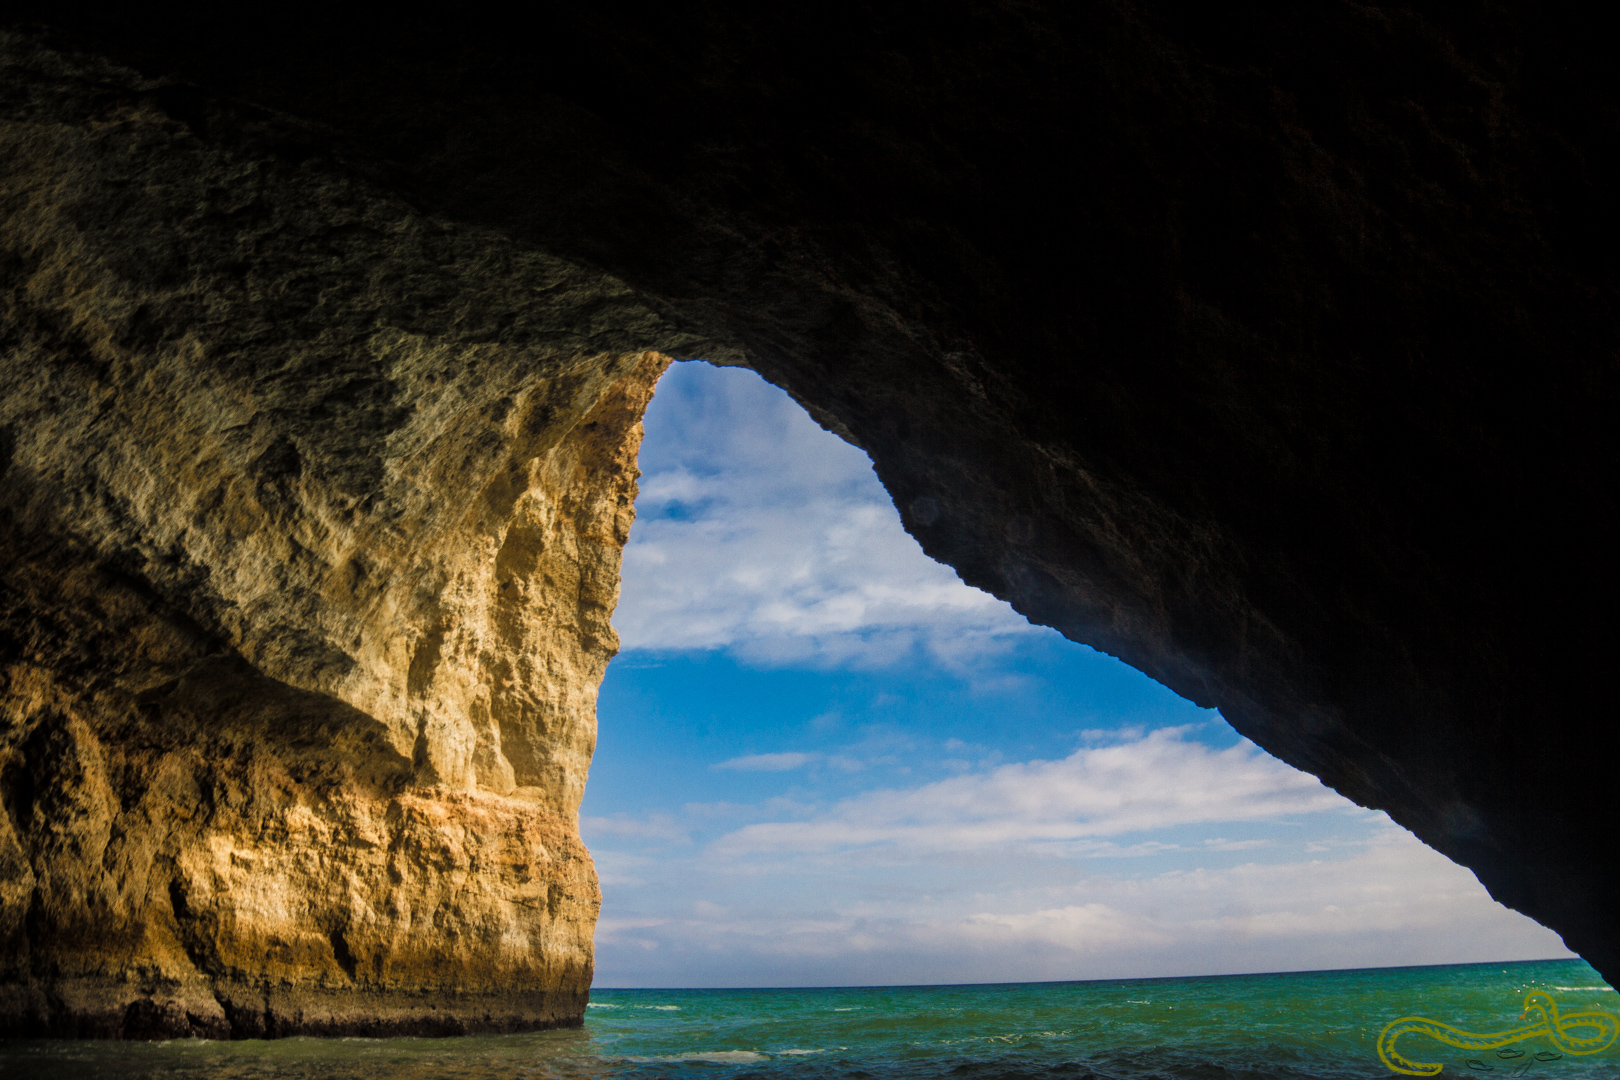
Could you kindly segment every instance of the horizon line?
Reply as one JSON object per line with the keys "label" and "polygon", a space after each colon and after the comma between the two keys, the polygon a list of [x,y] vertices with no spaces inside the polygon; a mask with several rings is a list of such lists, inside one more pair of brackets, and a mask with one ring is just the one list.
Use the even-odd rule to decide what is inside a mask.
{"label": "horizon line", "polygon": [[[1571,957],[1554,957],[1534,959],[1393,965],[1366,967],[1300,969],[1192,975],[1118,977],[1090,979],[1022,980],[995,982],[797,985],[793,986],[711,986],[689,987],[665,986],[591,986],[590,990],[689,992],[698,991],[763,991],[919,989],[1055,985],[1098,983],[1240,978],[1268,976],[1353,973],[1361,972],[1412,970],[1416,969],[1531,964],[1578,961],[1592,966],[1579,955]],[[1603,977],[1593,968],[1600,981]]]}

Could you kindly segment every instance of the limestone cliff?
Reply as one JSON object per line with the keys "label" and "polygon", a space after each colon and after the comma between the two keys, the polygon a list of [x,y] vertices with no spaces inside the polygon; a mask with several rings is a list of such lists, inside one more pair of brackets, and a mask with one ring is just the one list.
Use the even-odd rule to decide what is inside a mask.
{"label": "limestone cliff", "polygon": [[594,694],[618,641],[609,623],[633,507],[641,412],[668,358],[642,349],[670,336],[617,282],[481,231],[433,219],[384,194],[320,150],[320,132],[263,112],[214,117],[226,139],[164,110],[164,85],[10,39],[0,84],[0,263],[5,363],[0,365],[0,794],[0,1031],[114,1036],[457,1032],[577,1024],[588,992],[598,887],[576,820],[595,735]]}

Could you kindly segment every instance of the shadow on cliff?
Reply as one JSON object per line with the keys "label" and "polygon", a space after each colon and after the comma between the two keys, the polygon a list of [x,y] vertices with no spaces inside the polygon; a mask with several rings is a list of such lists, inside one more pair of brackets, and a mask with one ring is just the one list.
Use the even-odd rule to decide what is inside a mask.
{"label": "shadow on cliff", "polygon": [[[161,1038],[192,1034],[220,1037],[275,1034],[277,1014],[253,994],[220,995],[216,983],[241,981],[242,910],[275,897],[235,895],[220,866],[257,860],[257,845],[292,841],[289,823],[317,821],[334,846],[388,842],[355,834],[355,803],[391,805],[413,778],[413,763],[390,744],[384,724],[345,703],[268,678],[159,598],[144,583],[57,540],[42,541],[0,505],[0,539],[14,559],[0,579],[0,607],[6,614],[0,645],[0,698],[7,706],[0,732],[0,936],[0,1035]],[[317,924],[311,940],[262,942],[289,961],[358,976],[341,915],[301,912]],[[145,995],[133,1004],[96,992],[95,985],[138,983]],[[28,486],[20,476],[6,476],[11,494]]]}

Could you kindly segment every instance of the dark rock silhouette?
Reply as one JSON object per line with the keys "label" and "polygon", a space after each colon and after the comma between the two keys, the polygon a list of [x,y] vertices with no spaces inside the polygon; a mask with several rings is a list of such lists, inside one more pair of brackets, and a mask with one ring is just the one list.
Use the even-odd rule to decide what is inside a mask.
{"label": "dark rock silhouette", "polygon": [[[365,651],[325,628],[326,599],[288,608],[296,651],[272,655],[268,615],[206,599],[219,568],[192,548],[152,551],[136,515],[58,512],[136,499],[145,450],[114,463],[69,457],[39,494],[40,424],[53,409],[86,414],[174,365],[178,341],[193,333],[221,411],[254,385],[293,386],[284,358],[319,341],[336,362],[378,334],[414,335],[455,357],[504,348],[475,379],[446,359],[444,376],[522,386],[525,356],[635,356],[640,349],[752,366],[865,450],[923,548],[1035,620],[1112,653],[1224,716],[1241,732],[1472,869],[1496,898],[1553,928],[1612,981],[1620,974],[1609,791],[1614,739],[1606,715],[1616,601],[1616,92],[1597,35],[1572,15],[1529,4],[1239,5],[994,3],[632,6],[606,2],[497,18],[467,11],[389,21],[15,4],[4,105],[9,137],[5,418],[0,448],[9,535],[50,550],[57,576],[110,572],[168,625],[194,626],[199,655],[231,655],[302,692],[333,694]],[[291,522],[317,491],[339,493],[362,526],[388,516],[363,500],[392,474],[387,439],[442,403],[424,381],[404,395],[361,371],[335,399],[280,394],[248,449],[217,468],[252,489],[265,518]],[[69,601],[8,584],[5,653],[91,695],[98,657],[52,658],[33,646],[43,620],[76,641]],[[94,237],[94,271],[52,277],[44,235]],[[213,185],[184,204],[163,163],[185,160]],[[568,406],[581,415],[611,382],[585,363]],[[468,237],[496,254],[431,275]],[[38,778],[5,780],[8,806],[39,801]],[[126,282],[117,320],[85,298]],[[364,302],[331,304],[370,265]],[[12,813],[18,836],[37,826],[37,809]],[[190,307],[153,297],[194,286]],[[22,724],[8,746],[47,737]]]}

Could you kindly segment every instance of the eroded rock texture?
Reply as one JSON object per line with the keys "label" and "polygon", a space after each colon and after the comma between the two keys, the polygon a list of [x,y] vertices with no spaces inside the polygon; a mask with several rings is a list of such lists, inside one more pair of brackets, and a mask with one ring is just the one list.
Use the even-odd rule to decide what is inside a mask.
{"label": "eroded rock texture", "polygon": [[588,990],[598,890],[576,817],[595,737],[594,694],[613,651],[619,556],[632,519],[641,413],[667,358],[623,345],[659,343],[661,324],[611,280],[474,229],[429,218],[328,164],[289,164],[265,148],[300,129],[256,116],[217,141],[199,138],[161,109],[141,79],[8,42],[0,130],[0,221],[5,279],[0,426],[5,435],[0,695],[0,1026],[11,1031],[131,1036],[500,1030],[578,1022]]}
{"label": "eroded rock texture", "polygon": [[[489,20],[468,9],[388,21],[71,4],[40,5],[6,77],[7,412],[7,527],[13,529],[14,701],[67,694],[85,732],[164,686],[177,712],[212,694],[343,704],[357,790],[393,765],[352,742],[373,730],[410,790],[481,803],[568,772],[540,724],[495,722],[505,677],[471,665],[473,610],[499,611],[498,538],[528,503],[485,497],[533,437],[537,463],[563,454],[640,350],[750,364],[867,451],[925,549],[1036,619],[1126,659],[1474,870],[1496,897],[1553,927],[1612,980],[1620,978],[1609,702],[1617,589],[1616,94],[1601,36],[1553,7],[1515,3],[1050,3],[569,5]],[[213,667],[286,688],[261,695],[204,668],[142,620],[182,628]],[[352,986],[330,924],[301,940],[330,943],[328,986]],[[125,603],[112,652],[82,644]],[[144,744],[107,733],[95,762]],[[73,799],[94,786],[65,781],[34,789]],[[23,915],[11,956],[40,941]],[[91,743],[47,733],[39,754]],[[556,406],[528,437],[536,394]],[[134,879],[85,871],[83,889]],[[185,891],[155,910],[199,910]]]}

